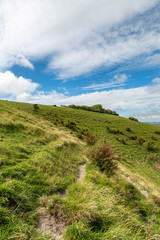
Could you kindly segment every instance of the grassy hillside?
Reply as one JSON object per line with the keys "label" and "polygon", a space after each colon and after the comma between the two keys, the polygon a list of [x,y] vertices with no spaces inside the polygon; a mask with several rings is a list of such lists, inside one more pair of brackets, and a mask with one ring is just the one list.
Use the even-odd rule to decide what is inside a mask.
{"label": "grassy hillside", "polygon": [[[19,103],[4,101],[0,101],[0,162],[1,166],[0,179],[0,224],[0,239],[53,239],[36,230],[37,216],[36,210],[40,204],[44,203],[48,213],[54,215],[55,203],[60,211],[58,215],[59,221],[64,221],[67,226],[64,239],[71,240],[94,239],[98,240],[115,239],[149,239],[160,239],[160,170],[160,127],[148,124],[137,122],[117,116],[68,108],[39,105],[39,110],[35,112],[32,104]],[[102,144],[109,142],[119,159],[118,168],[114,176],[109,177],[103,172],[90,160],[87,166],[87,174],[84,183],[75,183],[78,173],[78,165],[85,161],[85,156],[91,149],[95,149]],[[95,138],[95,145],[86,145],[88,135]],[[62,199],[59,194],[67,189],[67,199]]]}

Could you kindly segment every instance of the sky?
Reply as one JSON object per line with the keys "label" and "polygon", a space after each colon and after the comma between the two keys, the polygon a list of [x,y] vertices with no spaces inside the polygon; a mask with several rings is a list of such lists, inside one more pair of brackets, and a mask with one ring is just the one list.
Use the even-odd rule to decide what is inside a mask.
{"label": "sky", "polygon": [[114,110],[122,116],[127,117],[133,116],[144,122],[160,122],[160,0],[66,0],[0,0],[0,99],[5,99],[13,101],[34,103],[52,105],[69,105],[71,104],[91,106],[95,104],[100,104],[106,109]]}

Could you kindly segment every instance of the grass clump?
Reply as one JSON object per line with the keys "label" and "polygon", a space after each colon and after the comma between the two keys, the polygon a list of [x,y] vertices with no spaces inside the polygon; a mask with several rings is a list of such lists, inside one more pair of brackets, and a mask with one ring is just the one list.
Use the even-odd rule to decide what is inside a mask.
{"label": "grass clump", "polygon": [[137,136],[137,141],[139,145],[143,145],[144,141],[145,142],[144,138],[139,136],[138,138]]}
{"label": "grass clump", "polygon": [[148,142],[143,142],[143,146],[148,150],[150,151],[154,151],[155,149],[154,145],[152,144],[154,143]]}
{"label": "grass clump", "polygon": [[85,135],[85,140],[88,146],[89,145],[90,146],[95,144],[97,140],[96,139],[94,135],[87,133]]}
{"label": "grass clump", "polygon": [[101,171],[103,171],[109,176],[113,175],[114,174],[116,169],[117,169],[118,163],[119,158],[114,154],[114,150],[113,149],[109,144],[105,144],[105,145],[100,146],[96,149],[95,150],[91,150],[89,154],[88,155],[89,157],[92,161],[94,163],[99,167]]}

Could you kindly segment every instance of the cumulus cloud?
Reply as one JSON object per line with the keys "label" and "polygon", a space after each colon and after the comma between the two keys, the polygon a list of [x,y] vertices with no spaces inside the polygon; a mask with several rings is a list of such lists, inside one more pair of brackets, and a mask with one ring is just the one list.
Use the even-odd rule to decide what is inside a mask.
{"label": "cumulus cloud", "polygon": [[[132,116],[137,118],[140,120],[138,121],[147,122],[160,122],[160,109],[153,109],[155,110],[151,110],[139,112],[132,114]],[[131,115],[126,115],[126,117],[128,117]]]}
{"label": "cumulus cloud", "polygon": [[[14,100],[24,102],[39,103],[44,104],[55,105],[68,105],[72,104],[81,105],[88,105],[90,106],[98,103],[103,105],[104,108],[114,110],[124,115],[124,111],[140,111],[141,113],[131,115],[136,117],[142,121],[159,121],[159,113],[152,110],[145,112],[145,110],[150,109],[160,109],[160,82],[158,77],[152,80],[151,84],[147,86],[140,87],[127,89],[117,89],[105,91],[97,91],[90,93],[85,93],[75,96],[69,96],[65,94],[54,91],[49,92],[39,91],[35,91],[38,86],[30,80],[22,78],[23,77],[17,78],[13,74],[6,72],[6,76],[10,75],[3,82],[4,85],[1,84],[1,94],[5,88],[7,94],[13,95],[7,99]],[[15,87],[10,88],[11,85],[13,85],[13,78],[14,79]],[[7,86],[5,85],[7,81],[9,82]],[[12,79],[12,80],[6,80],[8,79]]]}
{"label": "cumulus cloud", "polygon": [[126,74],[118,74],[120,75],[115,75],[112,80],[108,81],[110,82],[98,83],[99,84],[94,83],[88,86],[81,88],[84,90],[97,90],[109,88],[113,88],[117,87],[124,86],[126,81],[128,77]]}
{"label": "cumulus cloud", "polygon": [[[158,4],[159,0],[133,0],[102,0],[94,1],[90,0],[84,1],[66,0],[33,0],[13,0],[0,0],[0,67],[1,71],[16,64],[33,69],[33,63],[37,60],[47,58],[49,62],[48,69],[57,73],[58,77],[63,79],[71,77],[75,77],[89,72],[95,69],[103,66],[107,68],[116,64],[122,63],[144,54],[148,57],[160,47],[160,37],[158,21],[159,12],[158,7],[154,9],[154,13],[150,18],[150,10]],[[151,30],[150,26],[154,26]],[[144,22],[143,18],[146,18]]]}
{"label": "cumulus cloud", "polygon": [[12,72],[8,71],[4,72],[5,73],[0,72],[0,95],[3,96],[9,95],[16,96],[23,95],[27,94],[32,93],[35,91],[38,86],[38,84],[37,83],[33,83],[30,79],[26,79],[21,76],[19,77],[15,76]]}

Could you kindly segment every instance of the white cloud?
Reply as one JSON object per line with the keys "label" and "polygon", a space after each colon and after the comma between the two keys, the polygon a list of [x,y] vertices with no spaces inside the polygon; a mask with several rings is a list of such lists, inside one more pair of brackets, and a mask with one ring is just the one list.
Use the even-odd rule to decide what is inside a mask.
{"label": "white cloud", "polygon": [[[26,91],[18,93],[16,97],[10,97],[10,100],[14,100],[24,102],[28,102],[45,104],[54,105],[54,104],[59,105],[67,105],[71,104],[82,105],[86,105],[90,106],[98,103],[103,105],[103,107],[107,109],[111,109],[117,111],[121,114],[121,111],[124,114],[125,111],[135,112],[136,111],[141,111],[145,109],[160,109],[160,82],[154,79],[152,84],[147,86],[140,87],[127,89],[123,89],[104,91],[99,92],[99,91],[94,92],[90,93],[82,94],[75,96],[68,96],[64,94],[53,91],[46,93],[42,91],[40,92],[36,92],[32,94],[31,91]],[[147,119],[146,115],[144,119]],[[155,78],[158,79],[160,78]]]}
{"label": "white cloud", "polygon": [[4,72],[5,73],[0,72],[0,94],[1,96],[10,95],[18,97],[16,96],[20,95],[25,95],[25,94],[34,92],[38,86],[38,84],[37,83],[33,83],[30,79],[26,79],[21,76],[20,77],[16,77],[12,72],[8,71]]}
{"label": "white cloud", "polygon": [[[114,110],[124,115],[124,112],[127,111],[134,112],[139,110],[140,112],[131,115],[138,118],[142,121],[160,121],[160,116],[159,112],[160,106],[160,78],[158,77],[153,79],[150,85],[141,87],[126,89],[117,89],[105,91],[98,91],[90,93],[85,93],[75,96],[68,96],[68,93],[59,93],[54,90],[50,92],[38,91],[39,84],[32,82],[32,80],[23,78],[22,76],[18,77],[9,71],[0,74],[0,96],[5,99],[23,102],[39,103],[43,104],[52,105],[68,105],[72,104],[81,105],[86,105],[90,106],[96,104],[102,104],[104,108]],[[122,83],[126,81],[127,76],[125,75],[115,75],[114,78],[117,83]],[[65,87],[59,90],[65,90]],[[145,109],[149,111],[147,113]]]}
{"label": "white cloud", "polygon": [[81,88],[84,90],[98,90],[102,89],[111,88],[117,87],[124,86],[126,81],[128,77],[126,74],[118,74],[120,75],[115,75],[111,81],[102,83],[97,83],[99,84],[94,83],[88,86]]}
{"label": "white cloud", "polygon": [[[139,121],[146,122],[160,122],[160,109],[155,109],[157,110],[153,109],[155,110],[151,110],[139,112],[132,114],[133,117],[135,117],[139,119]],[[132,116],[130,115],[125,116],[127,117]]]}
{"label": "white cloud", "polygon": [[[97,0],[99,1],[87,0],[78,1],[72,0],[45,0],[22,0],[0,0],[0,7],[0,69],[6,69],[14,64],[18,64],[33,69],[33,61],[47,57],[50,59],[48,67],[51,71],[57,72],[59,78],[75,77],[93,70],[102,66],[109,67],[115,64],[129,60],[142,54],[151,54],[160,47],[160,36],[158,24],[154,24],[154,20],[158,14],[156,9],[151,19],[144,24],[141,18],[128,24],[128,21],[138,14],[143,14],[158,3],[158,0],[133,0]],[[153,26],[152,30],[147,26]]]}

